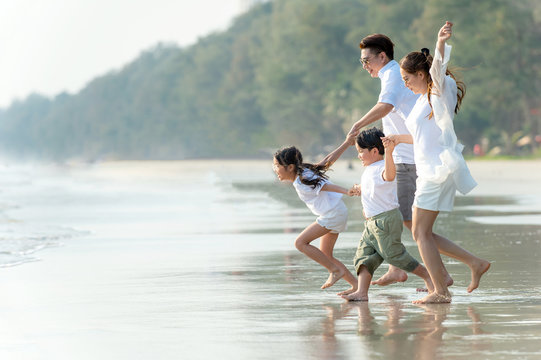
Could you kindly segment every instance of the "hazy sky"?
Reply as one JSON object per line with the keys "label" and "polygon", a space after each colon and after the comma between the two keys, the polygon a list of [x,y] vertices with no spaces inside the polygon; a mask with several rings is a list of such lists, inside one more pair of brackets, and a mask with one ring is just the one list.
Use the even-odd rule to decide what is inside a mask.
{"label": "hazy sky", "polygon": [[0,0],[0,107],[5,108],[16,98],[22,99],[34,91],[50,97],[64,91],[77,92],[94,77],[119,68],[137,57],[140,52],[160,42],[172,42],[183,46],[193,44],[198,38],[213,31],[225,29],[241,10],[241,0]]}

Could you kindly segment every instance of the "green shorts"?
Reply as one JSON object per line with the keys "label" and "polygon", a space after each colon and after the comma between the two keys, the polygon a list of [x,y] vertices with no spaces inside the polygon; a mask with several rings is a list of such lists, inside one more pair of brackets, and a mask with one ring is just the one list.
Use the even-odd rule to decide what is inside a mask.
{"label": "green shorts", "polygon": [[405,271],[412,272],[420,263],[409,254],[404,246],[401,242],[401,236],[403,227],[401,214],[398,208],[377,215],[367,219],[365,223],[365,229],[362,235],[354,260],[354,265],[358,275],[360,270],[360,265],[365,265],[372,276],[374,272],[384,260],[393,265]]}

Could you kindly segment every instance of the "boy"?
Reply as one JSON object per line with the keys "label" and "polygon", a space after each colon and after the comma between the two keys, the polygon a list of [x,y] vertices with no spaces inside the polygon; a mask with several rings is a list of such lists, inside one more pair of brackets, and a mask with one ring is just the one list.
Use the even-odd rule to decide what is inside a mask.
{"label": "boy", "polygon": [[[434,291],[427,269],[409,254],[401,242],[401,237],[403,226],[397,197],[396,170],[392,155],[394,148],[394,144],[388,140],[384,146],[381,138],[385,136],[382,131],[374,127],[368,130],[363,131],[357,136],[355,145],[357,149],[359,158],[366,168],[362,175],[360,189],[364,215],[366,219],[364,231],[355,256],[354,263],[358,276],[358,286],[357,291],[341,297],[349,301],[368,301],[368,290],[374,272],[384,260],[401,269],[416,274],[424,280],[429,292]],[[355,185],[350,191],[350,195],[359,195],[359,186]],[[387,150],[387,156],[383,156]]]}

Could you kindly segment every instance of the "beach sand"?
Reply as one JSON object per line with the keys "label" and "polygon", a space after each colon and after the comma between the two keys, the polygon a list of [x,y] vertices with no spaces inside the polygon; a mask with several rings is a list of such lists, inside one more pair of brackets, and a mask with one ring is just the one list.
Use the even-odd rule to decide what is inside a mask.
{"label": "beach sand", "polygon": [[[370,304],[347,304],[335,296],[333,291],[320,292],[312,279],[324,280],[325,274],[294,250],[291,241],[294,234],[259,234],[261,240],[271,244],[272,251],[265,253],[262,246],[250,242],[250,232],[229,233],[212,240],[228,242],[231,246],[221,245],[220,251],[198,247],[201,235],[183,236],[180,229],[174,233],[156,225],[153,236],[131,236],[123,234],[107,237],[104,230],[82,229],[92,234],[75,238],[39,252],[40,261],[0,269],[1,296],[0,301],[0,358],[9,359],[220,359],[274,358],[281,356],[292,358],[389,358],[395,355],[422,352],[420,358],[479,358],[503,359],[518,356],[524,360],[541,357],[541,298],[539,226],[527,227],[530,238],[500,239],[483,251],[494,262],[489,279],[481,284],[482,290],[469,296],[460,284],[452,289],[455,297],[452,305],[417,307],[408,304],[419,295],[411,291],[416,285],[397,285],[384,290],[374,289]],[[540,199],[541,161],[469,161],[471,172],[480,184],[471,196],[527,196]],[[531,243],[522,252],[537,257],[528,262],[497,248],[500,243],[520,240]],[[461,283],[467,283],[467,268],[450,261],[448,267]],[[332,178],[351,181],[345,162],[335,166]],[[356,245],[357,233],[345,237],[345,249]],[[231,162],[222,170],[233,174],[244,167]],[[271,165],[255,161],[250,168],[256,173]],[[467,211],[479,211],[474,204],[465,203],[462,207]],[[343,249],[337,254],[349,259],[350,253]],[[541,202],[532,207],[541,213]],[[118,231],[130,228],[125,223]]]}

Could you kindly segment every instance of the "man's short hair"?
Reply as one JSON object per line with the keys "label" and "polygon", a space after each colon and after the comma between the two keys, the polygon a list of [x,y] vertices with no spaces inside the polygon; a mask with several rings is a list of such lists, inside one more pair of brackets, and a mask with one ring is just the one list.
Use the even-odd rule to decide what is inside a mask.
{"label": "man's short hair", "polygon": [[378,53],[380,52],[384,52],[390,60],[394,60],[394,44],[388,36],[381,34],[372,34],[362,39],[359,45],[360,49],[369,49],[373,51]]}

